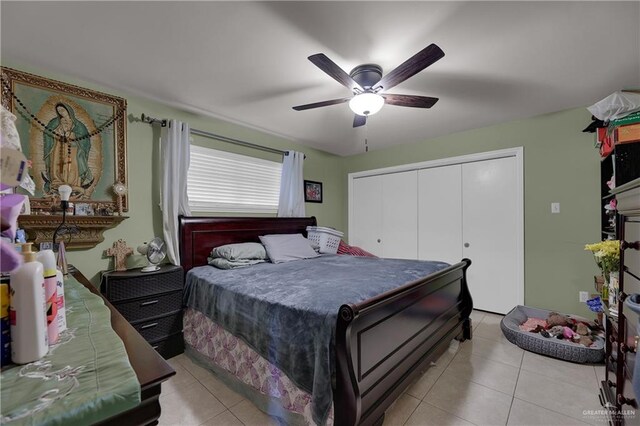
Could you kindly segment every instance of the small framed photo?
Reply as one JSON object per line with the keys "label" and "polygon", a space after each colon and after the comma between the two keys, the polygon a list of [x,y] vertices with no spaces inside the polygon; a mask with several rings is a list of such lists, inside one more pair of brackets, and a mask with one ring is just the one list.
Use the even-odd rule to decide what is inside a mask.
{"label": "small framed photo", "polygon": [[40,251],[47,250],[47,249],[51,250],[55,247],[53,247],[53,242],[41,242],[39,245],[39,249]]}
{"label": "small framed photo", "polygon": [[76,203],[75,206],[75,215],[80,216],[91,216],[95,215],[93,205],[88,203]]}
{"label": "small framed photo", "polygon": [[322,191],[322,183],[320,182],[304,180],[305,202],[322,203],[323,196]]}

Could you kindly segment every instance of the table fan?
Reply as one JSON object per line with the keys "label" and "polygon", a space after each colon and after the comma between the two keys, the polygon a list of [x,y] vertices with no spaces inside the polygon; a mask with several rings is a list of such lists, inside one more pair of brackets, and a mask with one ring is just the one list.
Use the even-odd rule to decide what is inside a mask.
{"label": "table fan", "polygon": [[141,254],[146,256],[148,261],[148,265],[142,268],[140,272],[151,272],[159,270],[161,268],[157,265],[165,258],[166,254],[166,246],[164,241],[160,238],[156,237],[148,243],[144,243],[137,247],[137,251]]}

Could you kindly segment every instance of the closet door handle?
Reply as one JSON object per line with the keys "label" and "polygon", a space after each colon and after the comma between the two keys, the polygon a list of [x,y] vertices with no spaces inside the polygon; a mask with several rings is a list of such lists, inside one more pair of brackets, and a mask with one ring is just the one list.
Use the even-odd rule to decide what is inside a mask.
{"label": "closet door handle", "polygon": [[381,239],[377,239],[377,243],[381,243]]}
{"label": "closet door handle", "polygon": [[464,247],[467,248],[471,247],[470,246],[470,245],[467,241],[465,244],[464,242]]}

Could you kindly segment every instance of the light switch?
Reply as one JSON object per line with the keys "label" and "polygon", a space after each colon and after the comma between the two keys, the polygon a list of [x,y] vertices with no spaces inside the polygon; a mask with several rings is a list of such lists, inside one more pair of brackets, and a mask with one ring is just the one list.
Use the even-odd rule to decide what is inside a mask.
{"label": "light switch", "polygon": [[551,213],[560,213],[560,203],[556,202],[552,202],[554,203],[551,203]]}

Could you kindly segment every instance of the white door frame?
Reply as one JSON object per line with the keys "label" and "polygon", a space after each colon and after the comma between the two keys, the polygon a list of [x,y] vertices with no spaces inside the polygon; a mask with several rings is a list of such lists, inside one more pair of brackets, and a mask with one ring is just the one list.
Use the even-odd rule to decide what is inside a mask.
{"label": "white door frame", "polygon": [[517,223],[516,241],[517,251],[516,256],[518,281],[517,286],[518,304],[524,305],[524,174],[524,147],[515,147],[505,149],[478,153],[454,157],[432,160],[418,163],[414,163],[350,173],[348,175],[348,234],[350,242],[353,219],[353,181],[357,178],[437,167],[511,157],[515,157],[516,163],[516,181]]}

